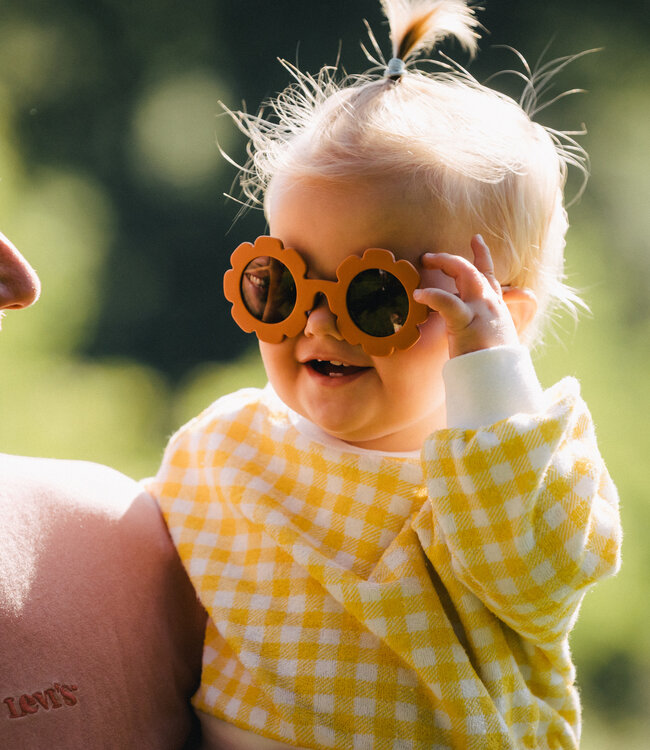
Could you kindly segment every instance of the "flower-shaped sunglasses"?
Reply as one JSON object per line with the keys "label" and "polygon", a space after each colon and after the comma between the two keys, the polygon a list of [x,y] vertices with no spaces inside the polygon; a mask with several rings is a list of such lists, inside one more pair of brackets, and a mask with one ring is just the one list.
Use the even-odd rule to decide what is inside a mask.
{"label": "flower-shaped sunglasses", "polygon": [[337,281],[306,278],[307,266],[295,248],[284,248],[280,240],[263,235],[253,243],[241,243],[231,255],[231,269],[224,275],[224,294],[232,304],[232,317],[245,332],[255,332],[259,339],[268,343],[279,343],[286,337],[296,336],[304,329],[309,312],[315,307],[317,294],[325,295],[330,309],[336,317],[338,331],[349,344],[361,346],[370,356],[388,356],[395,349],[405,350],[417,341],[420,335],[418,325],[425,321],[430,311],[428,307],[413,300],[412,294],[420,282],[419,274],[413,265],[405,260],[397,260],[389,250],[375,248],[367,249],[362,257],[349,256],[336,268]]}

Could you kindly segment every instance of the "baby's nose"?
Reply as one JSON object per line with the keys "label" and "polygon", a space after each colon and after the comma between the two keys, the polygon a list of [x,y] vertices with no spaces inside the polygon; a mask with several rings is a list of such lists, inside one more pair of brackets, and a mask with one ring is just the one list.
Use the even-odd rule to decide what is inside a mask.
{"label": "baby's nose", "polygon": [[0,232],[0,309],[19,309],[27,307],[37,300],[40,293],[40,281],[36,273],[16,248],[4,235]]}
{"label": "baby's nose", "polygon": [[325,336],[330,336],[339,340],[343,339],[338,330],[336,322],[336,317],[330,308],[327,298],[324,293],[319,293],[314,301],[314,306],[309,313],[304,332],[306,336],[312,336],[316,335]]}

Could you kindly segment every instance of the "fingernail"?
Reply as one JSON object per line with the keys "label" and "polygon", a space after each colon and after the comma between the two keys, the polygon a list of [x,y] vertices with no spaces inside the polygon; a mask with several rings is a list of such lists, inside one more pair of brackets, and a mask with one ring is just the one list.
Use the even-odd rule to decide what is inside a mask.
{"label": "fingernail", "polygon": [[475,236],[479,239],[478,240],[483,244],[486,244],[481,234],[480,233]]}

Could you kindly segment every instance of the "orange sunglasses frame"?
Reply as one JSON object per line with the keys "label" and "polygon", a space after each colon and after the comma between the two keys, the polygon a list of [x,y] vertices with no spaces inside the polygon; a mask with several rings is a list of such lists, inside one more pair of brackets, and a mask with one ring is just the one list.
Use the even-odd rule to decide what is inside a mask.
{"label": "orange sunglasses frame", "polygon": [[[267,236],[259,236],[253,244],[246,242],[239,245],[231,255],[231,268],[225,273],[223,285],[226,299],[232,303],[231,314],[236,323],[246,332],[255,332],[258,338],[267,343],[279,343],[286,337],[294,337],[304,329],[309,311],[313,309],[316,296],[319,292],[326,296],[329,308],[336,317],[338,330],[348,343],[361,346],[370,356],[388,356],[396,349],[404,350],[410,348],[420,337],[418,326],[427,319],[430,308],[412,299],[412,294],[420,282],[419,273],[411,263],[405,260],[396,260],[392,252],[378,248],[367,249],[361,257],[352,255],[341,262],[336,271],[337,281],[306,278],[307,265],[294,248],[285,248],[280,240]],[[369,269],[382,269],[396,277],[405,288],[409,301],[409,310],[406,321],[397,333],[382,337],[371,336],[360,329],[352,320],[347,310],[346,295],[350,283],[359,273]],[[254,258],[261,257],[273,257],[286,266],[295,281],[296,301],[293,310],[284,321],[273,323],[262,322],[248,311],[241,294],[241,280],[248,265]]]}

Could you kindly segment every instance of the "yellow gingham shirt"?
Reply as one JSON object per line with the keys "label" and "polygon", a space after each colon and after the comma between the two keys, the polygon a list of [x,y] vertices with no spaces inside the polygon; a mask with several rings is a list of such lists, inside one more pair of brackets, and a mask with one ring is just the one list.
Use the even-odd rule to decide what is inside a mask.
{"label": "yellow gingham shirt", "polygon": [[194,699],[196,708],[263,736],[306,748],[400,749],[577,748],[581,717],[567,638],[586,588],[618,568],[620,535],[616,492],[597,450],[592,422],[575,381],[567,379],[546,393],[544,413],[514,416],[483,429],[441,429],[427,440],[419,458],[357,450],[345,445],[316,440],[296,427],[295,417],[270,389],[241,391],[218,401],[174,435],[150,491],[158,498],[179,553],[209,614],[201,686]]}

